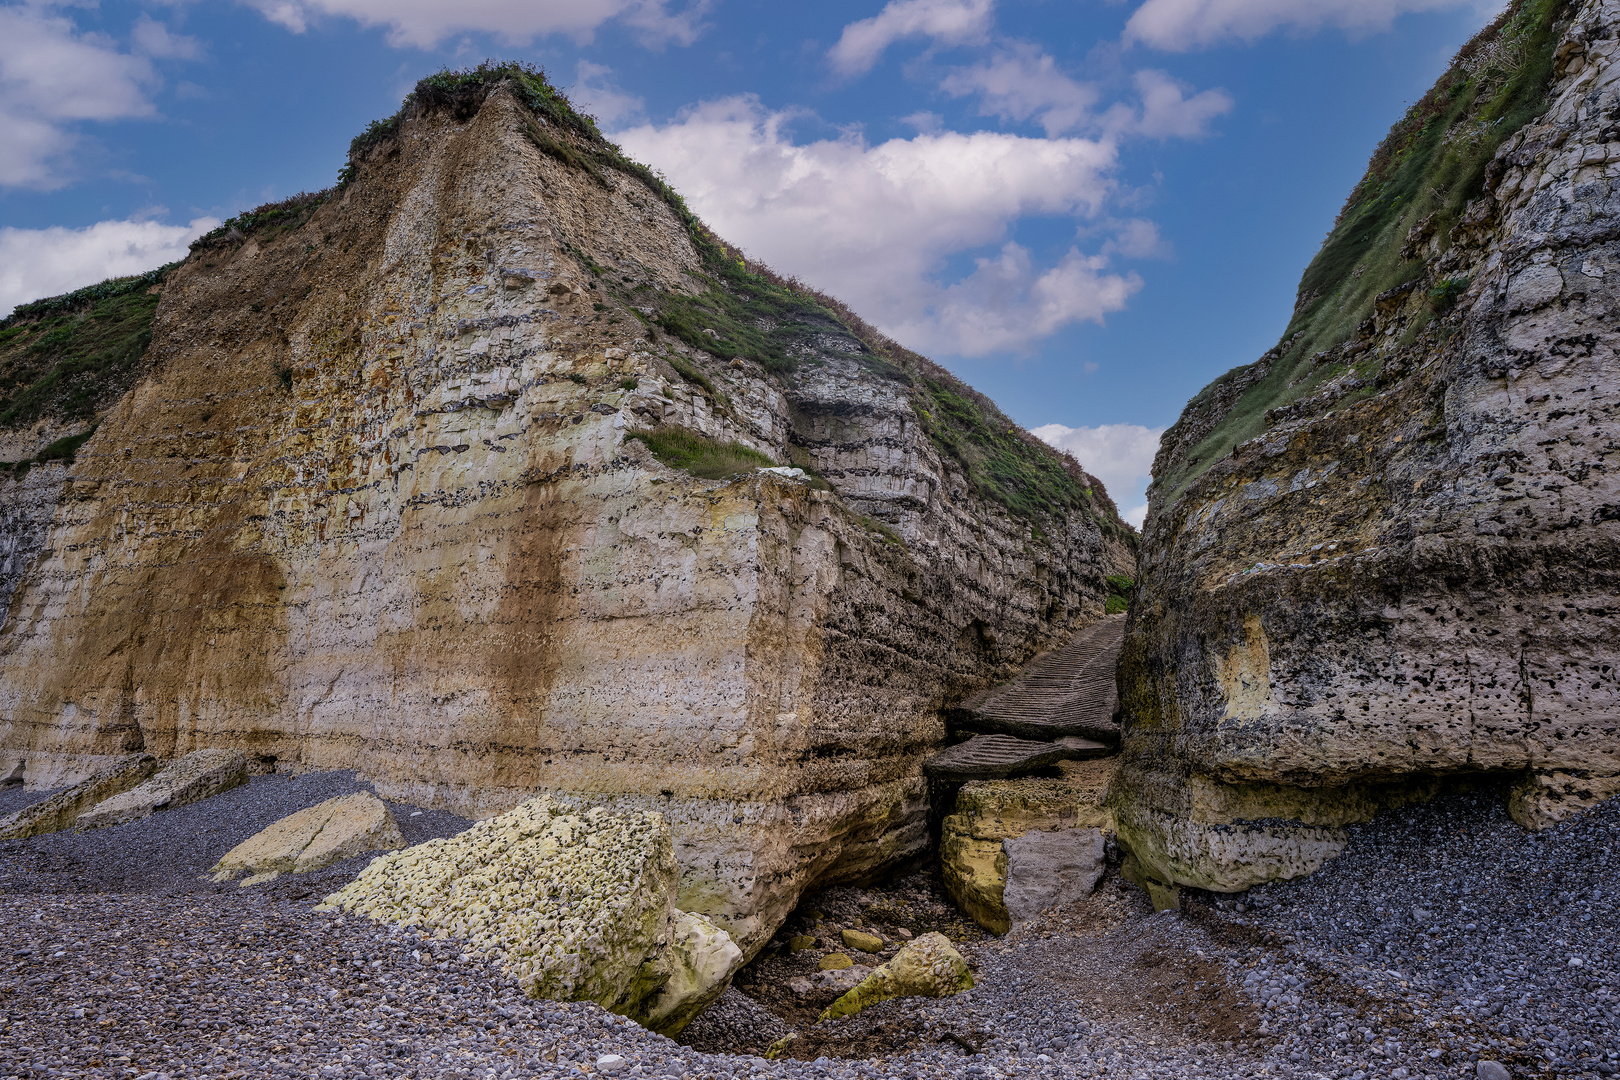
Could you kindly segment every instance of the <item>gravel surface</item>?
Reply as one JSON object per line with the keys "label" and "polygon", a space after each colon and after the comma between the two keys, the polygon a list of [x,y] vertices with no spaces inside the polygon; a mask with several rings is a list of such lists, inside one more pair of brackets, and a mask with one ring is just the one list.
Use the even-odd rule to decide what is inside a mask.
{"label": "gravel surface", "polygon": [[[0,1077],[435,1077],[578,1076],[855,1078],[1148,1077],[1472,1078],[1481,1057],[1507,1062],[1513,1078],[1608,1075],[1614,1036],[1613,905],[1620,806],[1602,808],[1535,839],[1506,819],[1499,790],[1448,797],[1356,829],[1350,851],[1312,879],[1231,898],[1190,895],[1183,912],[1152,914],[1143,895],[1111,874],[1090,900],[1002,940],[971,930],[943,904],[937,878],[917,874],[875,889],[832,889],[805,902],[779,935],[815,937],[810,949],[770,948],[677,1044],[591,1006],[526,1001],[498,968],[464,957],[457,943],[311,908],[366,860],[248,890],[196,880],[226,848],[286,813],[362,786],[346,775],[256,778],[248,787],[130,825],[0,844]],[[813,1023],[827,989],[799,999],[786,981],[817,966],[846,927],[879,932],[890,956],[909,930],[943,929],[974,965],[978,987],[954,998],[890,1000],[843,1022]],[[458,818],[394,808],[412,842],[462,827]],[[757,1055],[796,1030],[779,1061]]]}
{"label": "gravel surface", "polygon": [[10,814],[51,796],[61,789],[56,789],[41,791],[28,791],[21,784],[0,785],[0,817]]}

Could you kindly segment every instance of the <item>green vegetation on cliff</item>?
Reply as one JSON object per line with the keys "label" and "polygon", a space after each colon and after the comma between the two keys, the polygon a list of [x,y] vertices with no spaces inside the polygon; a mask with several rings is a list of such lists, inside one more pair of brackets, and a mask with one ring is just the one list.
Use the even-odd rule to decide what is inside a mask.
{"label": "green vegetation on cliff", "polygon": [[772,467],[779,464],[759,451],[737,442],[720,442],[685,428],[669,427],[630,433],[626,438],[640,441],[664,464],[706,479],[723,479],[761,467]]}
{"label": "green vegetation on cliff", "polygon": [[604,182],[611,171],[633,177],[657,194],[674,213],[703,262],[703,291],[691,293],[662,292],[616,276],[577,251],[583,265],[613,296],[653,327],[688,345],[726,360],[742,355],[783,377],[827,335],[855,339],[863,348],[857,358],[873,376],[907,385],[935,446],[963,469],[975,493],[1028,520],[1080,509],[1109,534],[1134,539],[1100,485],[1075,463],[1019,428],[986,399],[939,366],[891,341],[839,302],[750,259],[711,232],[659,174],[629,158],[536,69],[521,64],[487,62],[475,68],[437,73],[421,81],[397,114],[374,123],[351,144],[351,163],[340,180],[349,183],[365,153],[393,135],[410,108],[447,109],[469,117],[496,86],[507,85],[534,114],[524,133],[543,152]]}
{"label": "green vegetation on cliff", "polygon": [[48,415],[70,421],[87,421],[131,386],[150,336],[150,329],[159,298],[154,292],[172,266],[166,266],[142,275],[112,279],[66,294],[20,305],[0,325],[0,428],[23,428]]}
{"label": "green vegetation on cliff", "polygon": [[[1266,374],[1243,392],[1208,434],[1154,483],[1171,500],[1216,460],[1267,427],[1266,412],[1306,396],[1341,368],[1313,363],[1318,354],[1352,338],[1374,309],[1379,294],[1423,280],[1428,270],[1423,249],[1432,237],[1444,253],[1469,201],[1481,192],[1489,163],[1503,142],[1546,110],[1560,22],[1569,0],[1514,0],[1504,12],[1461,49],[1444,75],[1394,126],[1372,156],[1366,174],[1351,193],[1323,245],[1302,276],[1294,314]],[[1425,286],[1432,314],[1444,314],[1467,284],[1463,279],[1450,279]],[[1186,408],[1189,415],[1216,400],[1226,386],[1249,373],[1251,365],[1230,371],[1206,387]]]}

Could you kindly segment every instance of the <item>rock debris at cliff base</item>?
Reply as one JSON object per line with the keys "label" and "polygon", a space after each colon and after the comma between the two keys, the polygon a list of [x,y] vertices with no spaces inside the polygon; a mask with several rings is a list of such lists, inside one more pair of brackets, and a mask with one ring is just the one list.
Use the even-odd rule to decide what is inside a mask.
{"label": "rock debris at cliff base", "polygon": [[[806,1026],[773,1013],[757,964],[680,1045],[589,1005],[528,1001],[494,965],[464,957],[460,943],[312,909],[326,892],[355,876],[364,859],[250,889],[197,880],[238,838],[291,811],[362,786],[347,774],[264,777],[212,799],[125,825],[0,844],[0,1078],[62,1075],[120,1077],[577,1077],[608,1054],[626,1059],[620,1076],[833,1078],[1158,1077],[1406,1078],[1471,1076],[1480,1057],[1504,1061],[1516,1079],[1613,1075],[1617,918],[1607,890],[1619,877],[1620,810],[1605,806],[1533,837],[1507,819],[1501,788],[1448,797],[1354,829],[1348,852],[1314,879],[1227,899],[1191,895],[1184,913],[1152,914],[1144,896],[1111,872],[1093,897],[1005,939],[977,932],[946,910],[937,877],[922,874],[870,889],[836,888],[809,899],[794,919],[819,906],[823,938],[859,925],[897,942],[904,921],[937,922],[975,967],[976,988],[954,998],[888,1000],[846,1021]],[[408,840],[457,831],[465,821],[396,804]],[[1377,928],[1357,923],[1393,895],[1408,906]],[[793,1028],[802,1036],[779,1061],[758,1055]],[[1400,960],[1368,964],[1386,945]]]}

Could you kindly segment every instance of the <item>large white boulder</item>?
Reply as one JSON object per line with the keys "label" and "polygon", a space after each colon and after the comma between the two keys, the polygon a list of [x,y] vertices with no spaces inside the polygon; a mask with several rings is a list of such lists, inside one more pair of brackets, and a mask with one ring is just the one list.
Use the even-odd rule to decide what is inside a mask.
{"label": "large white boulder", "polygon": [[374,851],[404,848],[404,839],[387,805],[373,793],[360,792],[328,800],[283,818],[228,852],[212,869],[215,882],[230,880],[245,872],[251,875],[241,882],[245,886],[266,882],[284,873],[300,873],[318,869],[341,860]]}
{"label": "large white boulder", "polygon": [[700,916],[679,912],[674,903],[678,877],[670,828],[658,812],[611,813],[598,807],[574,812],[541,795],[459,834],[379,857],[348,886],[327,898],[324,909],[340,909],[404,925],[419,925],[462,940],[473,955],[498,958],[530,996],[559,1000],[591,1000],[667,1034],[675,1032],[722,991],[743,957],[727,933]]}

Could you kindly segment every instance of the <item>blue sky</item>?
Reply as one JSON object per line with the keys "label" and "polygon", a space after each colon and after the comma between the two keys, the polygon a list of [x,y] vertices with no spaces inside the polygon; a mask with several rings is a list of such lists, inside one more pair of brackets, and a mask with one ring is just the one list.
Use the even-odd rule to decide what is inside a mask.
{"label": "blue sky", "polygon": [[748,0],[254,0],[237,3],[104,2],[0,4],[0,308],[178,258],[190,237],[243,208],[332,184],[352,134],[393,110],[420,75],[493,57],[537,62],[635,156],[662,170],[713,228],[755,256],[842,299],[907,345],[938,359],[1051,441],[1075,450],[1137,520],[1157,435],[1206,381],[1274,345],[1289,314],[1298,278],[1380,137],[1499,5],[1495,0],[845,0],[796,5]]}

